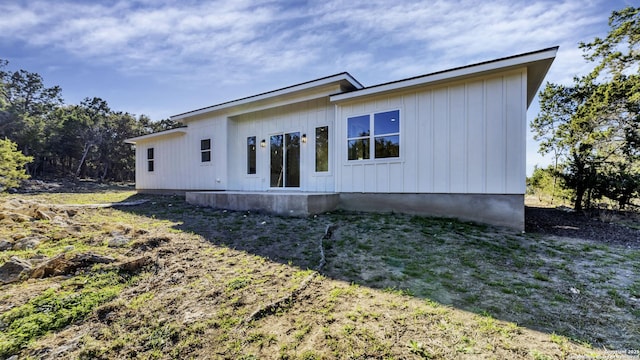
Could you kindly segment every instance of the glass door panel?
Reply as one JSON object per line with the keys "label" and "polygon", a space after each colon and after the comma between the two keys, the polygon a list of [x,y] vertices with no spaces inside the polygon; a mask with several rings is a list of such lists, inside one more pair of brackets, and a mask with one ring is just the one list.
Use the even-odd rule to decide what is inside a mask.
{"label": "glass door panel", "polygon": [[277,135],[272,135],[270,138],[270,187],[282,187],[284,178],[283,177],[283,173],[284,169],[283,164],[284,157],[283,148],[283,137],[282,133]]}
{"label": "glass door panel", "polygon": [[286,165],[285,170],[286,177],[285,178],[285,187],[300,187],[300,132],[296,132],[285,134],[285,147],[286,145],[285,161]]}
{"label": "glass door panel", "polygon": [[270,187],[274,188],[285,187],[300,187],[300,132],[292,132],[294,133],[279,134],[270,136]]}

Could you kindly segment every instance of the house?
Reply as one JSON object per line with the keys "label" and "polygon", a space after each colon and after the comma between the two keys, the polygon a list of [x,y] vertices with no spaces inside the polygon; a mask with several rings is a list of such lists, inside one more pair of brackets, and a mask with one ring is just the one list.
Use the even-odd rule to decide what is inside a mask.
{"label": "house", "polygon": [[307,215],[337,208],[358,211],[389,211],[451,217],[524,229],[526,113],[559,49],[555,47],[373,86],[365,87],[348,73],[342,73],[172,116],[184,127],[128,139],[136,147],[136,189],[141,192],[185,192],[187,201],[197,204],[237,210],[264,210],[282,214]]}

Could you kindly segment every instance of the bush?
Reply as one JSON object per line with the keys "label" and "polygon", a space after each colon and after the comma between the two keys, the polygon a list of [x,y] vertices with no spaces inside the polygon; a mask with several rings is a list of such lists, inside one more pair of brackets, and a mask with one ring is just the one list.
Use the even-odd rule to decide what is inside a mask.
{"label": "bush", "polygon": [[28,179],[29,177],[24,166],[33,160],[33,158],[25,155],[17,149],[17,145],[8,139],[0,140],[0,192],[5,191],[10,188],[17,187],[21,180]]}

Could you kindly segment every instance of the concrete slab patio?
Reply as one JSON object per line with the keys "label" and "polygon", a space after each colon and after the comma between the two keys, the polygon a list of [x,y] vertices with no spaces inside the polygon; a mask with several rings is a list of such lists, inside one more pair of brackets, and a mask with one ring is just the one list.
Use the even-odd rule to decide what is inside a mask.
{"label": "concrete slab patio", "polygon": [[197,191],[195,192],[186,192],[186,201],[191,204],[229,210],[244,211],[250,210],[255,211],[264,211],[275,214],[293,216],[305,216],[322,213],[333,210],[337,208],[340,200],[339,194],[335,193],[286,192],[256,192],[222,191]]}

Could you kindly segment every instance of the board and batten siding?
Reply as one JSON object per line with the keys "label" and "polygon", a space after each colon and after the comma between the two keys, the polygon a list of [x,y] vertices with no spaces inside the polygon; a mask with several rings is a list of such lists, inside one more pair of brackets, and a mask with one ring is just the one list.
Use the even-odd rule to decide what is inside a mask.
{"label": "board and batten siding", "polygon": [[[335,157],[337,182],[336,192],[397,193],[517,194],[524,194],[525,190],[527,69],[521,69],[487,77],[470,79],[446,85],[435,85],[388,96],[380,95],[337,103],[337,117],[336,136],[339,140]],[[348,161],[347,156],[347,117],[373,113],[400,109],[400,158],[392,158]]]}
{"label": "board and batten siding", "polygon": [[[136,189],[187,190],[221,190],[225,188],[227,181],[226,177],[227,159],[226,153],[227,131],[227,118],[211,118],[188,124],[184,134],[176,134],[165,137],[161,136],[138,142],[136,146]],[[211,162],[201,162],[201,155],[200,142],[204,139],[211,139]],[[154,148],[154,172],[147,171],[147,148]]]}
{"label": "board and batten siding", "polygon": [[[229,176],[229,185],[227,190],[242,191],[266,191],[271,190],[269,181],[270,171],[270,156],[269,141],[271,135],[295,132],[307,135],[307,143],[301,143],[300,154],[300,188],[278,188],[274,190],[298,190],[310,192],[334,192],[335,179],[332,169],[336,166],[331,163],[335,147],[335,140],[333,134],[335,114],[334,105],[330,104],[327,97],[320,98],[230,117],[229,122],[229,140],[228,144],[229,164],[228,170]],[[315,128],[329,125],[329,172],[315,172]],[[257,149],[256,156],[256,174],[247,174],[247,139],[251,136],[256,136]],[[264,139],[268,145],[264,148],[260,147],[260,142]]]}

